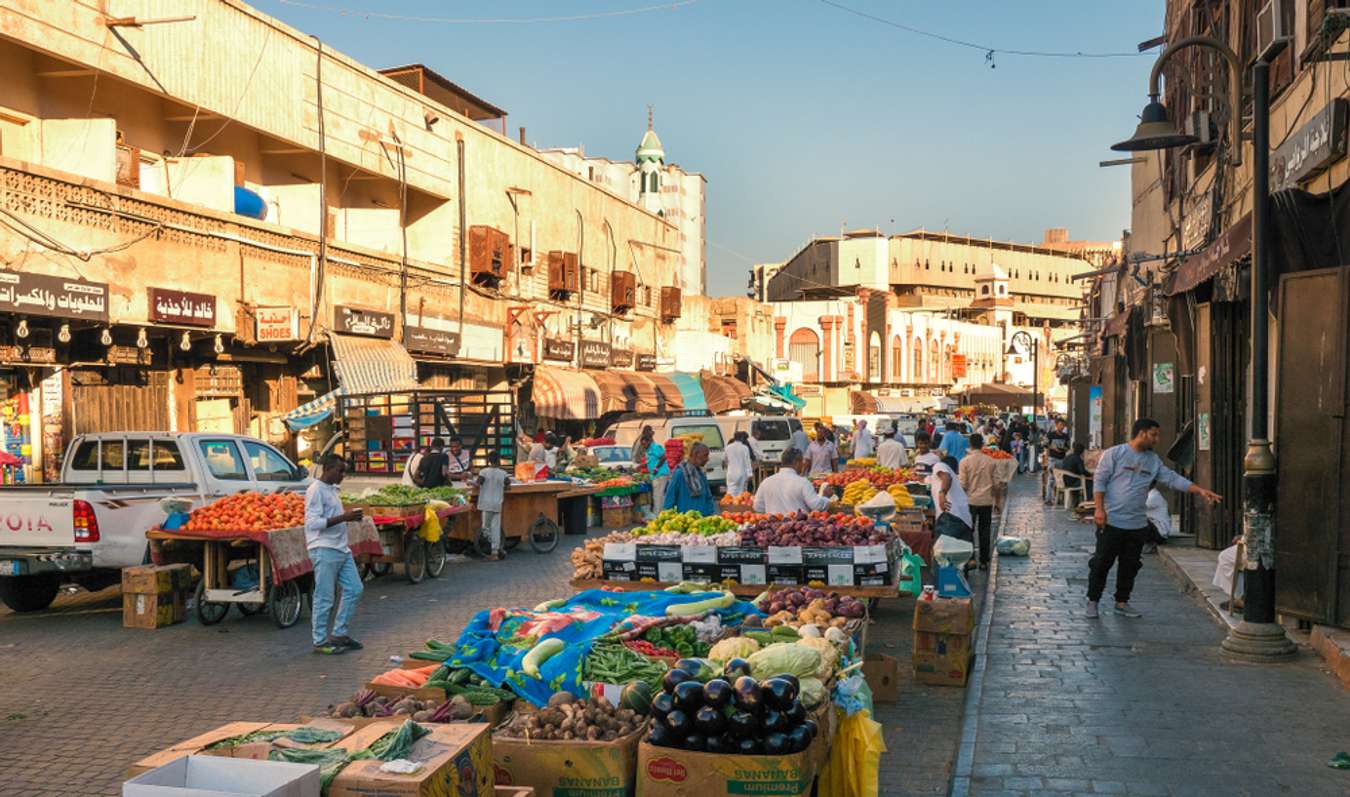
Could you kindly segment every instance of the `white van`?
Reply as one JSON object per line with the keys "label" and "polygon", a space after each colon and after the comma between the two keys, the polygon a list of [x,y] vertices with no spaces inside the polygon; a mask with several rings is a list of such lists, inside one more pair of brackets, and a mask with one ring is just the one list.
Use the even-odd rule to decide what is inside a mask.
{"label": "white van", "polygon": [[667,418],[649,418],[626,420],[612,426],[604,436],[614,438],[617,445],[631,447],[645,426],[652,425],[657,443],[663,443],[670,438],[686,434],[702,434],[702,442],[710,448],[709,461],[705,469],[711,486],[716,490],[725,486],[725,444],[731,438],[723,430],[716,417],[708,416],[690,416]]}

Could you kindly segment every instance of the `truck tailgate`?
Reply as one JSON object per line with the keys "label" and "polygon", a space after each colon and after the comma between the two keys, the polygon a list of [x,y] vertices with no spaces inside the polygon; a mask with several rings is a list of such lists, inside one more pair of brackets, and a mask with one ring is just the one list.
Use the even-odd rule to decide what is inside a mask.
{"label": "truck tailgate", "polygon": [[71,546],[75,544],[73,508],[73,496],[32,496],[0,496],[0,546],[50,547],[61,546]]}

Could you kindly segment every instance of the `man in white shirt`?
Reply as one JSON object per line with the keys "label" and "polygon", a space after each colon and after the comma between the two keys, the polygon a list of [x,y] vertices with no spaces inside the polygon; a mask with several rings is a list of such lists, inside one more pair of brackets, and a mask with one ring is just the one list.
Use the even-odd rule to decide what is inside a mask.
{"label": "man in white shirt", "polygon": [[477,507],[482,518],[482,533],[488,539],[491,552],[487,558],[493,560],[503,559],[501,515],[505,488],[509,475],[499,467],[499,455],[492,451],[488,456],[488,466],[479,472],[478,477]]}
{"label": "man in white shirt", "polygon": [[[829,496],[816,493],[810,481],[803,476],[807,463],[801,452],[792,447],[784,451],[780,470],[761,484],[755,494],[754,512],[764,514],[791,514],[801,511],[817,511],[825,509],[830,503]],[[833,489],[826,486],[827,493]]]}
{"label": "man in white shirt", "polygon": [[822,427],[817,430],[817,438],[808,447],[805,453],[810,466],[809,471],[812,476],[830,473],[834,471],[834,463],[837,458],[837,450],[834,444],[829,440],[827,431]]}
{"label": "man in white shirt", "polygon": [[401,481],[403,485],[411,487],[417,487],[415,477],[418,472],[422,460],[427,450],[421,449],[414,453],[407,462]]}
{"label": "man in white shirt", "polygon": [[875,438],[873,434],[867,427],[867,421],[864,419],[859,419],[856,423],[856,428],[854,436],[854,449],[853,454],[854,458],[864,458],[872,456],[875,448]]}
{"label": "man in white shirt", "polygon": [[886,433],[885,438],[877,448],[878,466],[895,469],[909,466],[908,455],[905,445],[897,439],[897,432],[893,429]]}
{"label": "man in white shirt", "polygon": [[[363,585],[348,544],[347,522],[361,521],[362,510],[345,511],[340,499],[338,487],[345,476],[346,461],[336,454],[329,454],[322,460],[320,476],[307,487],[305,502],[305,534],[308,553],[313,566],[315,583],[312,601],[312,642],[316,653],[332,655],[363,648],[361,644],[348,636],[348,625],[363,591]],[[339,587],[341,598],[330,632],[328,626]]]}
{"label": "man in white shirt", "polygon": [[929,482],[932,495],[938,514],[934,530],[935,536],[947,535],[973,543],[973,519],[967,496],[955,472],[944,462],[940,461],[933,465]]}
{"label": "man in white shirt", "polygon": [[753,469],[752,451],[750,447],[747,433],[739,430],[725,449],[725,463],[728,495],[739,496],[746,491]]}
{"label": "man in white shirt", "polygon": [[472,462],[470,453],[464,449],[462,439],[458,436],[451,436],[449,440],[449,449],[447,453],[448,461],[445,469],[447,478],[451,481],[465,481],[472,473]]}
{"label": "man in white shirt", "polygon": [[941,454],[931,451],[930,446],[931,438],[927,432],[922,430],[915,433],[915,441],[916,451],[915,466],[920,474],[927,475],[931,473],[933,465],[942,462]]}

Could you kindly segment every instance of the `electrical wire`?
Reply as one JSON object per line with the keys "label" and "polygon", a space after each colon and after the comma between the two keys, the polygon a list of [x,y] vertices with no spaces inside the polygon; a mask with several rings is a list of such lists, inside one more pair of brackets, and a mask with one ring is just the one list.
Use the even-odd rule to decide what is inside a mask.
{"label": "electrical wire", "polygon": [[164,226],[162,222],[157,222],[140,235],[126,241],[107,247],[89,250],[81,250],[70,247],[30,224],[9,210],[0,207],[0,214],[5,217],[0,222],[29,240],[57,253],[73,256],[88,263],[94,256],[120,252],[155,234]]}
{"label": "electrical wire", "polygon": [[[944,35],[910,26],[829,0],[818,0],[823,4],[859,17],[902,30],[917,35],[957,46],[965,47],[986,53],[986,60],[992,65],[992,56],[996,54],[1027,57],[1068,58],[1108,58],[1139,57],[1151,54],[1144,52],[1134,51],[1112,52],[1055,51],[1028,50],[993,47]],[[281,2],[289,2],[292,0],[281,0]]]}
{"label": "electrical wire", "polygon": [[568,15],[508,18],[463,18],[405,15],[374,11],[360,10],[292,0],[276,0],[283,5],[345,16],[357,16],[368,19],[425,23],[462,25],[467,24],[523,24],[569,22],[628,16],[660,11],[671,11],[696,3],[700,0],[675,0],[671,2],[634,8]]}

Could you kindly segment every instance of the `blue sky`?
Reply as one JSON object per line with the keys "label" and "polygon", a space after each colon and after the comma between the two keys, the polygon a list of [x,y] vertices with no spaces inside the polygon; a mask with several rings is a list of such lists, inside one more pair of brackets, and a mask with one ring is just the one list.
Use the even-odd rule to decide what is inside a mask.
{"label": "blue sky", "polygon": [[[630,159],[645,127],[646,104],[652,104],[668,160],[704,174],[708,181],[709,292],[717,296],[743,292],[751,263],[787,259],[812,235],[836,234],[842,225],[898,231],[920,227],[1030,242],[1040,241],[1044,227],[1067,226],[1073,238],[1114,240],[1129,223],[1128,168],[1098,168],[1112,142],[1128,137],[1145,100],[1146,78],[1155,53],[1127,58],[1035,58],[996,53],[992,70],[983,52],[908,33],[811,0],[702,0],[673,10],[570,22],[459,25],[374,19],[331,9],[456,18],[553,16],[636,8],[659,0],[303,0],[323,11],[274,0],[253,0],[258,7],[374,67],[421,61],[509,112],[510,130],[526,125],[529,142],[541,147],[583,144],[589,154]],[[841,4],[920,29],[996,48],[1072,52],[1129,52],[1161,32],[1163,0],[983,2],[960,0],[839,0]]]}

